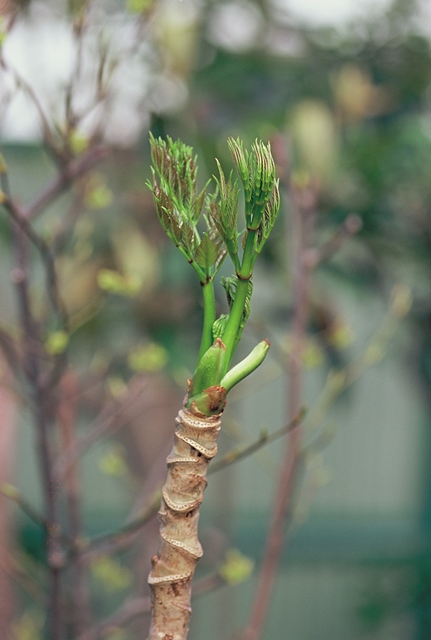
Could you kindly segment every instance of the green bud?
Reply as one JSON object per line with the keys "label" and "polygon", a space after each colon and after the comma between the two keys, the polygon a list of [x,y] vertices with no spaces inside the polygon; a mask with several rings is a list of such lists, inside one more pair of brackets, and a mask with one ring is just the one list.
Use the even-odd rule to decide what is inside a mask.
{"label": "green bud", "polygon": [[229,315],[223,314],[213,323],[212,330],[214,339],[220,338],[221,340],[223,337],[223,335]]}
{"label": "green bud", "polygon": [[222,373],[224,355],[226,351],[225,346],[221,339],[217,338],[215,342],[211,346],[204,354],[198,363],[192,380],[189,392],[189,398],[193,401],[193,397],[202,392],[208,388],[219,384]]}
{"label": "green bud", "polygon": [[226,403],[226,390],[219,385],[215,385],[206,389],[201,393],[191,398],[188,405],[194,413],[199,413],[208,416],[219,414],[223,411]]}
{"label": "green bud", "polygon": [[270,346],[269,340],[264,340],[257,345],[247,357],[229,371],[221,380],[221,386],[225,388],[227,393],[237,384],[250,374],[261,365],[267,354]]}

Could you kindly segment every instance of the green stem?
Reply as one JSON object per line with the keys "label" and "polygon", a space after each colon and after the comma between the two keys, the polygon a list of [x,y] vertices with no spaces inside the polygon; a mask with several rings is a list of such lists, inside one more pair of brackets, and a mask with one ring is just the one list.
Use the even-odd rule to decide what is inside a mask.
{"label": "green stem", "polygon": [[202,284],[202,288],[204,308],[204,313],[202,337],[198,358],[198,362],[200,361],[205,352],[209,349],[213,342],[212,327],[216,317],[215,300],[213,282],[212,278],[211,278]]}
{"label": "green stem", "polygon": [[246,243],[244,248],[242,264],[240,269],[237,273],[238,279],[235,297],[232,307],[229,314],[229,318],[222,338],[226,348],[226,355],[223,370],[223,375],[225,375],[228,369],[238,342],[241,322],[243,317],[250,279],[252,278],[254,260],[253,259],[253,248],[255,233],[254,231],[249,231],[247,236]]}

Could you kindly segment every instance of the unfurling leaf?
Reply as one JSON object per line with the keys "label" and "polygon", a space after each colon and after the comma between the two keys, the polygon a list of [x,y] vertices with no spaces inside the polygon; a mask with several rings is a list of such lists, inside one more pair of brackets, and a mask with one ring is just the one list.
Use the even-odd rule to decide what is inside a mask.
{"label": "unfurling leaf", "polygon": [[196,262],[208,275],[211,268],[214,264],[216,262],[218,253],[216,247],[210,239],[208,234],[204,232],[201,242],[196,250],[195,259]]}
{"label": "unfurling leaf", "polygon": [[263,213],[255,238],[254,246],[256,253],[260,253],[274,226],[278,213],[280,205],[280,197],[278,180],[276,180],[269,198],[264,209]]}
{"label": "unfurling leaf", "polygon": [[222,314],[219,318],[215,320],[212,327],[212,331],[214,340],[218,338],[222,339],[223,335],[227,322],[229,316],[225,314]]}
{"label": "unfurling leaf", "polygon": [[210,197],[207,206],[211,218],[224,241],[228,252],[235,264],[237,255],[238,251],[238,236],[237,225],[238,207],[239,189],[237,181],[232,181],[232,172],[227,181],[218,160],[217,162],[220,178],[216,180],[218,189],[214,195]]}
{"label": "unfurling leaf", "polygon": [[237,170],[245,189],[248,190],[250,185],[249,160],[249,155],[247,151],[244,151],[242,142],[238,137],[237,141],[232,138],[228,138],[228,146],[235,164]]}
{"label": "unfurling leaf", "polygon": [[186,257],[189,262],[193,262],[195,252],[200,240],[196,227],[202,208],[205,196],[205,188],[198,193],[197,188],[197,169],[196,160],[192,154],[192,148],[179,141],[174,142],[170,137],[166,141],[150,136],[151,151],[153,164],[153,181],[146,184],[152,191],[156,209],[160,222],[169,236]]}
{"label": "unfurling leaf", "polygon": [[[238,280],[237,276],[233,277],[223,277],[221,281],[222,286],[225,288],[228,304],[231,309],[235,299]],[[241,325],[243,327],[248,319],[250,312],[250,305],[253,286],[251,278],[248,282],[248,286],[243,313],[243,317]]]}

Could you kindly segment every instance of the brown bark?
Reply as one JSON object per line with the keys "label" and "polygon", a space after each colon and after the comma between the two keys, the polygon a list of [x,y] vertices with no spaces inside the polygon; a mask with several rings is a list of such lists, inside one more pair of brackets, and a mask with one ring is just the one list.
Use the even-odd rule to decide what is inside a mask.
{"label": "brown bark", "polygon": [[191,610],[191,584],[196,565],[203,552],[198,537],[198,527],[199,509],[203,499],[203,493],[207,483],[206,476],[208,464],[217,452],[217,439],[220,431],[221,413],[208,417],[201,414],[193,404],[190,409],[184,408],[180,411],[176,419],[175,439],[173,448],[167,459],[168,471],[167,480],[162,491],[162,503],[159,511],[160,529],[160,545],[158,553],[152,560],[152,569],[148,579],[152,594],[152,621],[148,640],[186,640]]}

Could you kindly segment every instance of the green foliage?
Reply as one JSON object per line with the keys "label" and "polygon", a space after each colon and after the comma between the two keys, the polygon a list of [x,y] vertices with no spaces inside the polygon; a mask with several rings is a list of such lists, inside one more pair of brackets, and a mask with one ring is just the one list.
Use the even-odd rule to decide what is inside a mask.
{"label": "green foliage", "polygon": [[[204,323],[201,347],[189,394],[190,403],[207,388],[217,386],[227,371],[250,313],[253,267],[274,225],[280,205],[278,182],[275,176],[275,165],[269,145],[257,140],[253,144],[250,151],[244,150],[242,141],[230,138],[227,143],[244,191],[245,205],[244,209],[245,227],[238,233],[238,207],[240,189],[232,171],[227,179],[220,164],[216,159],[219,175],[214,193],[206,196],[207,185],[200,192],[197,187],[197,162],[190,147],[179,141],[156,139],[151,135],[150,140],[153,165],[153,180],[148,185],[152,191],[158,217],[165,231],[196,271],[203,286],[204,308]],[[227,252],[235,269],[234,277],[221,279],[229,304],[229,314],[216,319],[213,286],[214,278]],[[205,200],[207,214],[202,216],[207,228],[201,236],[198,229],[198,223]],[[241,374],[234,379],[240,381]]]}
{"label": "green foliage", "polygon": [[199,192],[197,186],[197,164],[191,148],[180,141],[175,142],[170,138],[165,141],[161,139],[155,140],[152,135],[150,139],[153,165],[152,172],[154,181],[147,183],[153,193],[154,202],[159,219],[167,234],[198,273],[201,283],[204,284],[213,277],[220,267],[224,257],[225,251],[219,238],[214,225],[207,219],[207,231],[201,239],[197,226],[205,199],[206,187]]}

